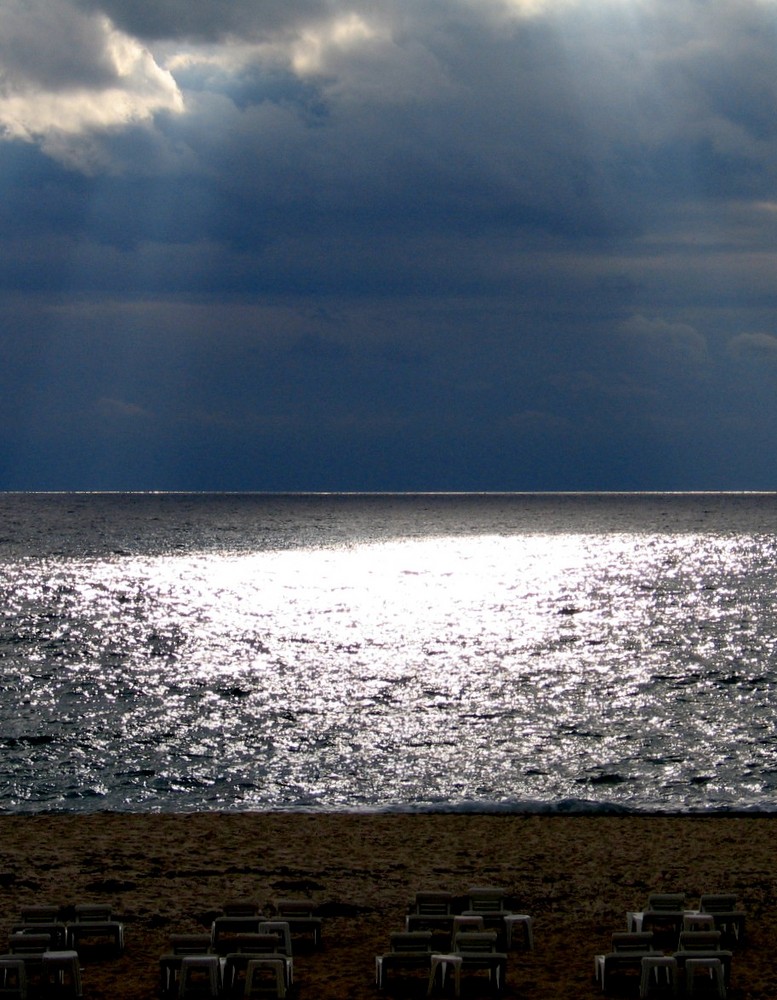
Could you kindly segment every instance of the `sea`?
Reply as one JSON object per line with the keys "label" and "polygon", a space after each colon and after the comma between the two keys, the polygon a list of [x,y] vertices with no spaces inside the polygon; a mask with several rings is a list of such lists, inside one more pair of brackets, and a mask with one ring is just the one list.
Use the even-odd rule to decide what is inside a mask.
{"label": "sea", "polygon": [[356,494],[0,493],[0,812],[363,811],[431,811],[724,813],[777,812],[777,493]]}

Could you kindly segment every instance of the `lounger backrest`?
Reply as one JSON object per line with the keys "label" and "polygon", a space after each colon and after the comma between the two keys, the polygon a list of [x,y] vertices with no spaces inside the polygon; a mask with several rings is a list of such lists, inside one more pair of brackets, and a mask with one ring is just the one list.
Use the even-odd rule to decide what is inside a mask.
{"label": "lounger backrest", "polygon": [[242,953],[265,954],[277,954],[283,951],[283,943],[280,935],[273,933],[246,933],[235,935],[233,941],[235,951]]}
{"label": "lounger backrest", "polygon": [[9,944],[10,952],[14,954],[34,954],[41,953],[50,949],[51,945],[51,934],[23,933],[12,933],[9,937]]}
{"label": "lounger backrest", "polygon": [[721,933],[718,931],[687,931],[680,934],[678,947],[680,951],[714,951],[720,948]]}
{"label": "lounger backrest", "polygon": [[424,891],[416,893],[415,902],[415,907],[416,913],[429,916],[433,916],[450,915],[452,907],[452,894],[448,892],[438,891]]}
{"label": "lounger backrest", "polygon": [[470,887],[468,894],[470,910],[486,914],[502,911],[506,893],[505,889],[493,887]]}
{"label": "lounger backrest", "polygon": [[730,894],[705,894],[700,897],[700,912],[715,913],[729,912],[734,910],[736,905],[736,895]]}
{"label": "lounger backrest", "polygon": [[460,932],[455,935],[454,944],[454,952],[477,952],[490,953],[496,951],[497,936],[495,932]]}
{"label": "lounger backrest", "polygon": [[432,942],[432,936],[431,932],[422,931],[414,932],[396,932],[391,934],[390,939],[390,948],[392,952],[431,952]]}
{"label": "lounger backrest", "polygon": [[654,941],[654,936],[652,932],[622,932],[612,934],[611,948],[613,952],[648,952],[652,950]]}
{"label": "lounger backrest", "polygon": [[685,894],[679,893],[654,893],[649,895],[647,910],[655,912],[678,912],[683,910],[685,906]]}
{"label": "lounger backrest", "polygon": [[276,935],[279,939],[278,951],[290,956],[292,955],[292,946],[290,928],[289,922],[284,921],[264,921],[259,924],[258,930],[260,934],[271,934]]}

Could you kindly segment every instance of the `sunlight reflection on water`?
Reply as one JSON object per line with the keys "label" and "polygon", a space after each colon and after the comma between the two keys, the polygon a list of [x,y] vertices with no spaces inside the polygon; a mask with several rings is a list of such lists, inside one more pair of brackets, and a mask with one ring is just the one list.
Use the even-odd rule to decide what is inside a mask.
{"label": "sunlight reflection on water", "polygon": [[771,796],[774,771],[772,542],[764,538],[698,535],[528,534],[417,538],[311,549],[52,560],[44,566],[31,560],[6,565],[6,628],[1,649],[6,698],[2,722],[8,748],[2,784],[5,807],[159,808],[348,807],[587,799],[655,809],[761,804]]}

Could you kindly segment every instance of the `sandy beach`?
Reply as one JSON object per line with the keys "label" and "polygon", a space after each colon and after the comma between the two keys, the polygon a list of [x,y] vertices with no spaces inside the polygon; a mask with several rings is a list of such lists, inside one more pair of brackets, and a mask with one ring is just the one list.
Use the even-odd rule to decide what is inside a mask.
{"label": "sandy beach", "polygon": [[322,949],[305,949],[295,956],[295,994],[302,1000],[375,1000],[374,956],[386,950],[390,932],[402,929],[408,902],[418,889],[441,888],[462,895],[470,884],[503,886],[534,919],[535,951],[510,951],[505,997],[533,999],[596,997],[592,955],[608,949],[612,932],[625,929],[625,911],[642,908],[650,891],[685,891],[692,906],[702,892],[735,892],[748,917],[746,944],[735,953],[729,996],[736,999],[777,997],[777,853],[774,845],[777,817],[669,817],[335,814],[213,814],[160,815],[110,814],[0,816],[0,932],[5,940],[21,906],[34,903],[110,902],[125,924],[126,950],[122,957],[93,959],[84,963],[83,980],[86,1000],[144,1000],[158,995],[159,959],[172,932],[202,932],[228,899],[254,899],[270,913],[277,897],[312,898],[324,920]]}

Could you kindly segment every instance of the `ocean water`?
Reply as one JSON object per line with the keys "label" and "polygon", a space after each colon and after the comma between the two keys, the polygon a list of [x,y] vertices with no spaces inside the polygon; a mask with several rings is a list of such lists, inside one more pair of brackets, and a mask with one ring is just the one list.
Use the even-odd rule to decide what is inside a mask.
{"label": "ocean water", "polygon": [[367,809],[724,811],[777,809],[777,494],[246,495],[205,494],[0,494],[0,809],[5,812],[127,810]]}

